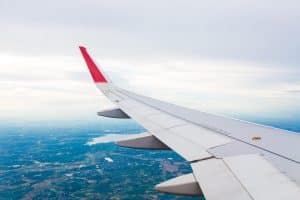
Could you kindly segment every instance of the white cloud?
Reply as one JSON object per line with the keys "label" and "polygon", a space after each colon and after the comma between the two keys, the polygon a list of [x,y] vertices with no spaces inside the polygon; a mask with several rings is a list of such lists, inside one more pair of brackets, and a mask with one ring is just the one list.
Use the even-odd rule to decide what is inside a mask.
{"label": "white cloud", "polygon": [[[135,91],[139,93],[182,105],[208,111],[229,114],[240,114],[257,115],[263,117],[267,117],[274,114],[286,115],[287,117],[298,110],[300,97],[299,93],[292,93],[291,90],[296,91],[300,89],[300,81],[286,82],[285,77],[300,76],[299,70],[292,70],[266,66],[252,63],[225,62],[172,60],[168,62],[156,63],[135,62],[128,60],[120,61],[103,60],[102,64],[104,69],[119,86]],[[99,109],[114,106],[98,92],[90,79],[89,74],[78,52],[78,57],[62,57],[8,56],[10,57],[0,56],[0,60],[1,80],[0,107],[2,111],[1,119],[20,119],[25,118],[44,119],[69,119],[96,118],[95,114]]]}
{"label": "white cloud", "polygon": [[265,66],[261,64],[253,63],[221,62],[205,61],[173,61],[167,63],[153,64],[144,64],[142,68],[140,63],[135,67],[131,67],[131,72],[122,68],[113,73],[122,74],[121,81],[127,76],[128,82],[126,86],[137,92],[175,103],[209,111],[233,114],[239,114],[258,115],[262,117],[278,116],[287,117],[292,113],[296,114],[299,110],[299,104],[300,96],[289,92],[289,89],[297,90],[300,86],[300,81],[293,80],[293,77],[299,77],[300,70],[283,69],[281,68]]}
{"label": "white cloud", "polygon": [[215,112],[264,116],[293,116],[299,112],[299,93],[294,91],[300,91],[299,71],[300,29],[297,22],[299,18],[299,2],[290,0],[285,2],[263,1],[196,1],[152,1],[147,3],[135,0],[127,1],[71,1],[58,1],[44,2],[32,0],[24,2],[2,0],[0,4],[0,24],[2,30],[0,40],[0,101],[0,119],[49,118],[93,118],[96,111],[102,107],[111,106],[95,89],[77,49],[79,43],[86,44],[113,80],[121,86],[145,94],[179,104]]}
{"label": "white cloud", "polygon": [[80,57],[73,59],[69,57],[57,57],[13,56],[14,55],[6,56],[2,55],[0,61],[0,87],[1,91],[0,96],[0,108],[1,112],[0,117],[3,120],[24,120],[28,119],[51,120],[63,120],[82,119],[83,117],[94,118],[97,111],[109,105],[108,101],[98,93],[91,80],[84,81],[81,77],[74,77],[72,73],[79,73],[84,77],[89,80],[88,70],[84,66],[83,62],[79,62]]}

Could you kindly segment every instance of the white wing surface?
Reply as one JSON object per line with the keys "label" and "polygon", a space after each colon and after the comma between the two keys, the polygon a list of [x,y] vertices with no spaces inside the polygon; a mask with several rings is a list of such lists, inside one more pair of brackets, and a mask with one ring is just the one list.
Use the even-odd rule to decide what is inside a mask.
{"label": "white wing surface", "polygon": [[177,194],[194,195],[204,195],[207,200],[229,199],[234,200],[247,199],[264,200],[268,199],[277,200],[287,199],[294,200],[300,200],[300,135],[296,133],[243,121],[210,114],[186,108],[133,93],[117,87],[106,78],[89,55],[84,47],[79,47],[96,85],[105,96],[117,105],[117,109],[103,111],[97,114],[108,117],[123,118],[132,118],[149,131],[136,137],[117,142],[122,146],[150,149],[172,149],[190,163],[194,174],[181,176],[155,186],[159,191]]}

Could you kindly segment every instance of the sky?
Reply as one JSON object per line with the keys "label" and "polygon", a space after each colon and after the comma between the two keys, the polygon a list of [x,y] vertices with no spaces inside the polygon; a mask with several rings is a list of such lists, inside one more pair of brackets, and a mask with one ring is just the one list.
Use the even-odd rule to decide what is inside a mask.
{"label": "sky", "polygon": [[241,1],[234,0],[224,1],[167,1],[142,1],[138,0],[126,1],[77,0],[69,1],[33,1],[0,0],[0,118],[2,122],[17,121],[77,120],[96,119],[96,111],[114,106],[101,95],[93,84],[78,49],[78,45],[85,45],[93,57],[111,79],[119,86],[141,94],[204,111],[238,117],[278,119],[299,119],[300,113],[300,26],[298,21],[300,17],[300,1],[249,0]]}

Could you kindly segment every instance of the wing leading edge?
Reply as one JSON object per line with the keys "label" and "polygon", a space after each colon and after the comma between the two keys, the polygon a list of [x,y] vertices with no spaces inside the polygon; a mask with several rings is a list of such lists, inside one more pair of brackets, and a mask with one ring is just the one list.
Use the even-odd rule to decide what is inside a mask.
{"label": "wing leading edge", "polygon": [[132,118],[148,130],[147,136],[132,138],[120,143],[129,146],[143,148],[142,144],[150,150],[152,145],[159,144],[165,149],[170,148],[190,162],[193,170],[193,176],[187,175],[157,186],[158,190],[171,193],[195,195],[202,194],[209,200],[228,198],[233,199],[300,199],[300,138],[297,134],[282,130],[238,120],[227,118],[189,109],[136,94],[117,87],[104,76],[83,46],[79,48],[96,85],[104,95],[118,106],[122,115]]}

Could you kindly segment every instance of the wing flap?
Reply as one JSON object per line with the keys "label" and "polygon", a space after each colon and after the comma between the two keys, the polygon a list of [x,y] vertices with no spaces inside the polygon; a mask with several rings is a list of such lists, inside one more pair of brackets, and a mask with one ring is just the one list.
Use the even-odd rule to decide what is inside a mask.
{"label": "wing flap", "polygon": [[175,135],[168,131],[158,131],[160,132],[155,132],[155,136],[173,150],[175,151],[185,159],[192,162],[193,161],[206,159],[212,157],[212,155],[206,151],[203,147],[199,146],[191,141]]}
{"label": "wing flap", "polygon": [[194,163],[191,164],[194,174],[206,198],[211,200],[227,199],[231,199],[236,200],[245,199],[266,200],[264,199],[280,200],[284,199],[295,200],[299,199],[300,195],[300,190],[298,186],[273,166],[261,156],[256,154],[250,154],[248,155],[244,155],[225,157],[222,159],[218,159],[214,158]]}
{"label": "wing flap", "polygon": [[224,157],[224,161],[243,186],[253,198],[253,199],[260,200],[270,199],[275,200],[289,199],[290,200],[296,200],[300,198],[300,190],[296,183],[291,181],[286,176],[273,166],[266,160],[262,156],[254,154],[253,155],[244,155],[228,157]]}
{"label": "wing flap", "polygon": [[243,187],[231,172],[230,170],[221,159],[217,159],[213,158],[214,159],[210,159],[201,161],[191,164],[195,177],[199,184],[201,189],[204,194],[205,198],[209,200],[221,200],[225,199],[236,200],[250,200],[252,199],[245,189]]}

